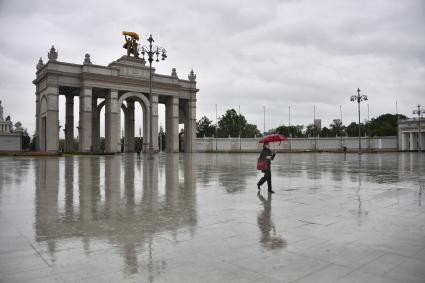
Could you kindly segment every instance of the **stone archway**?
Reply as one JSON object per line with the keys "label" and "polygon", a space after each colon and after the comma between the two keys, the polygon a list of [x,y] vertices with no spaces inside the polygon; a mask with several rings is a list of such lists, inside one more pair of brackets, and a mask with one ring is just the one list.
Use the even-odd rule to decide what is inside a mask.
{"label": "stone archway", "polygon": [[[137,102],[141,104],[143,115],[143,135],[144,139],[149,140],[149,128],[150,116],[149,101],[142,93],[134,92],[127,92],[120,96],[117,102],[124,114],[125,119],[125,123],[124,127],[125,131],[124,142],[124,152],[135,152],[134,141],[134,117],[134,102]],[[106,106],[106,100],[101,101],[93,111],[93,126],[92,130],[93,144],[93,151],[100,151],[100,114],[103,107]],[[118,135],[116,139],[120,141],[120,130],[111,134]],[[119,118],[118,121],[117,129],[121,129],[121,122]],[[146,141],[143,146],[143,150],[145,151],[147,146]],[[126,100],[127,106],[123,104]]]}
{"label": "stone archway", "polygon": [[127,92],[119,97],[118,101],[118,105],[124,106],[124,101],[127,101],[127,106],[124,111],[125,122],[124,129],[125,134],[124,137],[124,152],[135,152],[135,141],[134,143],[135,135],[135,108],[134,103],[137,102],[141,105],[143,114],[143,137],[144,141],[142,150],[146,152],[150,137],[150,106],[149,108],[150,102],[146,96],[141,93],[137,92]]}
{"label": "stone archway", "polygon": [[[127,101],[127,108],[123,108],[128,121],[127,133],[134,132],[134,127],[132,113],[133,102],[138,101],[142,107],[143,111],[144,136],[146,141],[152,142],[152,148],[158,152],[158,140],[155,136],[158,132],[158,103],[165,104],[166,108],[166,135],[167,152],[178,152],[178,141],[179,107],[183,107],[185,111],[185,152],[194,152],[196,141],[196,94],[200,90],[196,88],[196,76],[192,70],[186,79],[182,79],[177,76],[177,72],[173,69],[171,75],[158,74],[145,65],[146,61],[124,55],[106,66],[91,64],[90,60],[84,60],[84,64],[72,64],[65,62],[57,61],[57,52],[52,49],[49,53],[49,61],[45,64],[38,62],[36,78],[33,82],[36,87],[36,149],[44,151],[57,151],[59,147],[59,132],[58,103],[60,95],[66,95],[65,137],[72,145],[73,139],[73,121],[74,117],[73,104],[73,97],[79,97],[79,120],[78,124],[79,146],[78,150],[82,152],[92,152],[99,151],[100,137],[100,110],[105,105],[105,152],[114,153],[120,152],[120,112],[122,108],[123,101]],[[105,99],[98,106],[97,99]],[[150,93],[149,99],[143,94]]]}

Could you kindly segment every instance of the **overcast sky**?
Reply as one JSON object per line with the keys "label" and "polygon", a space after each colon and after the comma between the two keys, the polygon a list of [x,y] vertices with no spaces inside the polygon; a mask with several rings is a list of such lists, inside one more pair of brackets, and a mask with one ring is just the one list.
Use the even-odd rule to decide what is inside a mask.
{"label": "overcast sky", "polygon": [[[35,76],[35,66],[40,56],[46,63],[48,50],[53,43],[59,53],[59,61],[82,64],[85,53],[90,53],[93,64],[106,65],[124,55],[122,30],[139,32],[142,42],[152,33],[157,44],[167,48],[169,58],[156,65],[157,73],[171,74],[171,68],[175,67],[180,78],[186,78],[192,67],[197,76],[197,85],[200,90],[197,97],[197,119],[205,115],[215,121],[215,103],[219,114],[230,108],[240,109],[249,122],[263,129],[263,105],[266,110],[266,129],[288,123],[288,106],[291,105],[291,124],[312,124],[314,104],[316,108],[316,118],[322,118],[322,126],[327,126],[335,118],[339,118],[341,104],[344,125],[357,119],[357,106],[348,99],[359,87],[369,98],[370,118],[385,113],[395,113],[397,100],[399,112],[409,116],[419,102],[425,107],[425,0],[276,0],[152,1],[42,1],[0,0],[0,97],[6,115],[12,115],[12,122],[21,121],[32,135],[35,127],[35,86],[31,83]],[[367,103],[362,105],[362,120],[367,117]]]}

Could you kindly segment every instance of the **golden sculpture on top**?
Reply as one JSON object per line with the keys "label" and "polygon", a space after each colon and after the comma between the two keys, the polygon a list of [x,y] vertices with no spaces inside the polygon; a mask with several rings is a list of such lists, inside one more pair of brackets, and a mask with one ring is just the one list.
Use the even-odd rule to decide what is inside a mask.
{"label": "golden sculpture on top", "polygon": [[129,55],[132,54],[136,57],[138,58],[139,57],[138,46],[139,35],[135,32],[131,32],[123,31],[122,34],[124,35],[126,42],[124,43],[123,48],[127,49],[127,56],[131,56]]}

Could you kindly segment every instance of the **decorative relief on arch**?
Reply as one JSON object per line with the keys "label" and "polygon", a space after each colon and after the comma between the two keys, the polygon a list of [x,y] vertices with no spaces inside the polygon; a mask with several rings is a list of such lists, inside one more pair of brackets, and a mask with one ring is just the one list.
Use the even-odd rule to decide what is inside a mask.
{"label": "decorative relief on arch", "polygon": [[47,112],[47,99],[45,95],[43,95],[41,99],[40,108],[40,114],[43,114]]}

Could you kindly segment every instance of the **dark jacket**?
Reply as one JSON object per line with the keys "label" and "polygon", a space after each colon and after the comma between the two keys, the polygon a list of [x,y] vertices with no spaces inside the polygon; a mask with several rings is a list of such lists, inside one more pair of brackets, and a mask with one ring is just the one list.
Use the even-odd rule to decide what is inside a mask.
{"label": "dark jacket", "polygon": [[[275,153],[268,148],[263,147],[263,150],[261,151],[259,159],[262,160],[263,160],[267,159],[268,162],[269,167],[270,169],[271,161],[272,160],[273,160],[275,156]],[[267,156],[271,156],[271,159],[268,159],[267,158]]]}

